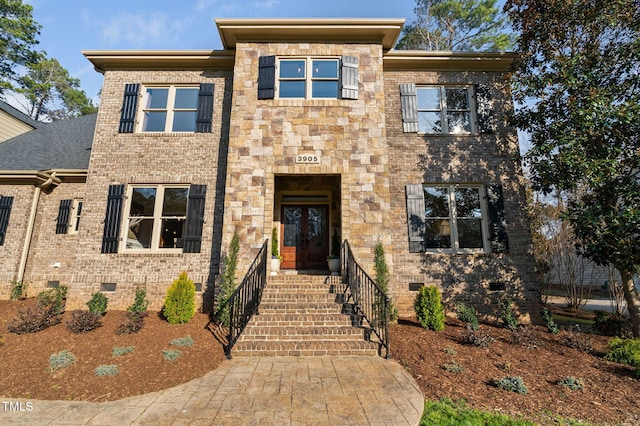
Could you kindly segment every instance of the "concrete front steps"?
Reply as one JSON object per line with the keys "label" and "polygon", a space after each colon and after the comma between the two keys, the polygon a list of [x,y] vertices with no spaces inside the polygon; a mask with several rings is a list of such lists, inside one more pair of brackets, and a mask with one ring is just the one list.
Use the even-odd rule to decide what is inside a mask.
{"label": "concrete front steps", "polygon": [[322,275],[281,275],[269,277],[263,293],[258,315],[254,315],[232,350],[233,356],[312,356],[325,355],[344,356],[359,355],[374,356],[379,354],[379,344],[365,339],[371,335],[368,328],[361,326],[362,320],[360,316],[352,314],[353,306],[344,302],[344,286],[341,282],[341,277]]}

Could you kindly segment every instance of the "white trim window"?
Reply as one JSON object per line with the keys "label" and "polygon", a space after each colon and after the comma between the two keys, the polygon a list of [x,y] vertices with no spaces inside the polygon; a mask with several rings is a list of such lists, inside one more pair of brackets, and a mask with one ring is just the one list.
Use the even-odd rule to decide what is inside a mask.
{"label": "white trim window", "polygon": [[173,185],[137,185],[129,187],[128,192],[126,211],[127,213],[125,225],[127,235],[124,245],[125,250],[130,251],[178,251],[182,251],[185,226],[189,187]]}
{"label": "white trim window", "polygon": [[146,86],[143,94],[140,125],[140,131],[145,132],[195,132],[199,90],[199,86]]}
{"label": "white trim window", "polygon": [[69,226],[68,233],[71,234],[76,234],[78,231],[82,213],[83,205],[83,199],[74,199],[72,203],[72,210],[71,217],[69,222]]}
{"label": "white trim window", "polygon": [[417,105],[419,132],[431,134],[468,134],[476,132],[475,117],[473,103],[472,86],[420,86],[416,88],[417,94]]}
{"label": "white trim window", "polygon": [[425,225],[425,234],[424,243],[426,251],[438,251],[455,253],[462,252],[484,252],[489,250],[487,238],[488,233],[486,207],[483,187],[479,185],[424,185]]}
{"label": "white trim window", "polygon": [[279,98],[320,99],[338,99],[340,91],[340,60],[336,58],[288,58],[286,59],[279,59],[279,63],[277,75],[278,83],[278,88],[277,92]]}

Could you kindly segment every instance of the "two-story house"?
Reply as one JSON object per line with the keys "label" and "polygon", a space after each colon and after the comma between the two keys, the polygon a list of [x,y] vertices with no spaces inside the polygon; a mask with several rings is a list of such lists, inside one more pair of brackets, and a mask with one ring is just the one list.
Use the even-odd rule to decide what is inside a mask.
{"label": "two-story house", "polygon": [[[221,264],[234,231],[241,241],[239,272],[245,272],[274,227],[278,231],[283,272],[325,271],[332,239],[347,240],[356,258],[373,275],[373,248],[379,240],[384,246],[391,275],[390,295],[402,315],[412,315],[415,294],[422,285],[439,285],[447,303],[465,301],[488,313],[495,308],[495,301],[506,294],[513,298],[524,317],[535,312],[540,293],[535,278],[516,130],[505,121],[512,108],[508,73],[514,56],[507,53],[420,52],[392,50],[403,27],[403,19],[217,19],[223,51],[86,51],[82,53],[105,76],[89,162],[81,181],[60,182],[51,192],[50,202],[35,213],[40,242],[27,249],[25,279],[33,292],[55,282],[69,286],[68,307],[82,307],[94,291],[107,292],[111,309],[123,309],[132,301],[135,288],[144,285],[153,309],[160,309],[167,287],[184,270],[196,283],[201,304],[210,309]],[[10,193],[0,185],[0,261],[3,266],[0,295],[6,298],[28,236],[29,197],[12,205]],[[45,261],[36,250],[57,246],[63,240],[68,249],[48,251]],[[79,184],[77,191],[63,188]]]}

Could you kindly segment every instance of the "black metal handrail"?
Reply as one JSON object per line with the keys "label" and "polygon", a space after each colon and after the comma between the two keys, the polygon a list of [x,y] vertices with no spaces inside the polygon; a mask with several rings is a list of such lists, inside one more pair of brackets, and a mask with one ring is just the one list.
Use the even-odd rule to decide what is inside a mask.
{"label": "black metal handrail", "polygon": [[353,301],[355,308],[355,313],[362,315],[369,325],[372,332],[379,340],[380,345],[385,348],[385,359],[390,357],[388,334],[388,325],[389,319],[388,312],[389,300],[385,293],[379,288],[375,282],[362,268],[355,259],[347,240],[342,243],[342,276],[343,280],[348,286],[350,293],[349,298]]}
{"label": "black metal handrail", "polygon": [[267,280],[267,255],[268,239],[267,239],[251,265],[242,282],[231,295],[227,301],[229,310],[230,324],[227,339],[227,343],[224,348],[227,357],[231,359],[231,350],[253,315],[258,313],[258,308],[261,301],[263,290]]}

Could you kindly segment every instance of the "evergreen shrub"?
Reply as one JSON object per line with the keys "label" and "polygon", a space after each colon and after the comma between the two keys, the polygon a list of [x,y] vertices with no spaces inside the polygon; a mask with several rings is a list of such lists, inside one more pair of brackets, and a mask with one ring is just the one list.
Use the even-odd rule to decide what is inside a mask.
{"label": "evergreen shrub", "polygon": [[163,313],[168,322],[172,324],[183,324],[189,322],[195,314],[195,296],[196,290],[193,281],[188,278],[187,272],[182,272],[167,290],[166,296],[164,302]]}
{"label": "evergreen shrub", "polygon": [[90,312],[96,314],[101,315],[101,316],[105,314],[107,310],[108,300],[107,296],[100,292],[97,292],[92,295],[91,299],[87,302],[87,306]]}
{"label": "evergreen shrub", "polygon": [[445,321],[445,315],[441,300],[441,294],[436,286],[423,286],[418,293],[414,302],[414,308],[420,323],[424,328],[436,331],[440,331],[444,329]]}

